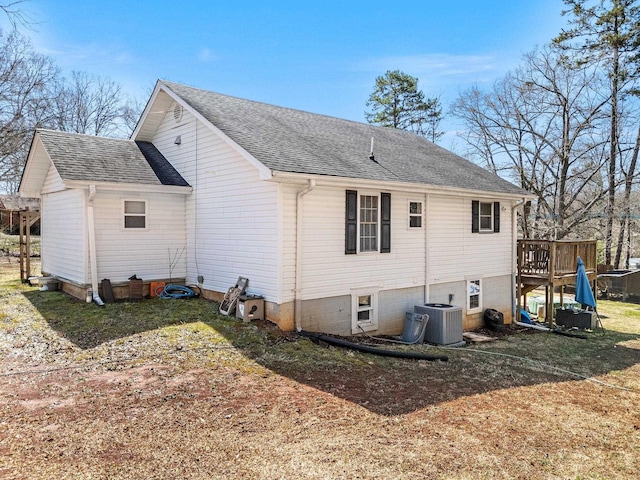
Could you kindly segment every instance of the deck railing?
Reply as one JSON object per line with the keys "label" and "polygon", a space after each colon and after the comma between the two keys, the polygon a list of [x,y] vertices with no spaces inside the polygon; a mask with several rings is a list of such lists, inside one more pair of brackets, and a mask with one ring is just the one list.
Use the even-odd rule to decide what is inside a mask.
{"label": "deck railing", "polygon": [[589,273],[597,271],[596,240],[570,241],[530,240],[518,240],[518,271],[521,276],[530,276],[552,278],[575,274],[577,270],[577,258],[581,258],[585,266],[585,270]]}

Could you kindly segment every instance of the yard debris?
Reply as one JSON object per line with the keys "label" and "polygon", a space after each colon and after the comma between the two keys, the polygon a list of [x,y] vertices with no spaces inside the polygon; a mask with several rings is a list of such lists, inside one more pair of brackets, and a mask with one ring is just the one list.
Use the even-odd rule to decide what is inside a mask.
{"label": "yard debris", "polygon": [[468,341],[474,343],[490,342],[493,341],[497,340],[497,337],[494,337],[488,336],[473,332],[464,332],[463,334],[463,338]]}

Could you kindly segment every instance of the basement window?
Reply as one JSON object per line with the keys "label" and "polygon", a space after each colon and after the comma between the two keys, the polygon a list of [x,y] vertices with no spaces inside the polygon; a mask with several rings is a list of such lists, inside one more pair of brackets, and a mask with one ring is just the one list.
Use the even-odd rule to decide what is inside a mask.
{"label": "basement window", "polygon": [[352,334],[364,333],[362,332],[377,330],[378,326],[378,288],[373,289],[364,289],[354,290],[351,292],[352,300]]}
{"label": "basement window", "polygon": [[124,216],[124,229],[146,229],[146,201],[134,200],[124,200],[123,204]]}
{"label": "basement window", "polygon": [[474,279],[472,280],[467,280],[467,313],[476,313],[482,311],[482,283],[481,279]]}

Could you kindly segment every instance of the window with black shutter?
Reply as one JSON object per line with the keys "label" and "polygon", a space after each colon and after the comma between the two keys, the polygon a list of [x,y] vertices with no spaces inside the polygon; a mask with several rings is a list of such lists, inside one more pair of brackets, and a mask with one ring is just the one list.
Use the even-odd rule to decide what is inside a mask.
{"label": "window with black shutter", "polygon": [[472,227],[471,229],[473,233],[485,233],[492,232],[496,233],[500,232],[500,202],[482,202],[474,200],[472,203]]}
{"label": "window with black shutter", "polygon": [[354,254],[368,252],[390,253],[391,249],[391,193],[372,194],[359,192],[352,190],[346,190],[345,225],[345,254]]}

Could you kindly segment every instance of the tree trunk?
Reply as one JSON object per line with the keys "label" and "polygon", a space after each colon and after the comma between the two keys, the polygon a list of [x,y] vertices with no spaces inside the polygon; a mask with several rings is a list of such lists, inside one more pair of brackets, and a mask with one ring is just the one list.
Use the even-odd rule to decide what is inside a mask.
{"label": "tree trunk", "polygon": [[[623,248],[626,250],[625,268],[628,268],[629,264],[631,235],[631,196],[633,183],[637,161],[640,149],[640,126],[639,126],[633,153],[627,174],[625,178],[625,188],[623,200],[623,214],[619,224],[620,231],[618,237],[618,243],[616,251],[614,266],[616,269],[620,267],[620,261],[622,256]],[[627,234],[626,236],[627,240],[625,243],[625,231]]]}
{"label": "tree trunk", "polygon": [[[619,72],[619,51],[617,47],[613,45],[612,54],[612,80],[611,103],[610,146],[610,152],[608,178],[608,198],[606,210],[605,258],[605,262],[607,265],[611,264],[611,255],[613,235],[613,229],[615,209],[615,192],[616,188],[615,179],[617,152],[617,133],[618,127],[617,122],[618,118]],[[618,34],[618,21],[616,17],[614,28],[614,34]]]}

